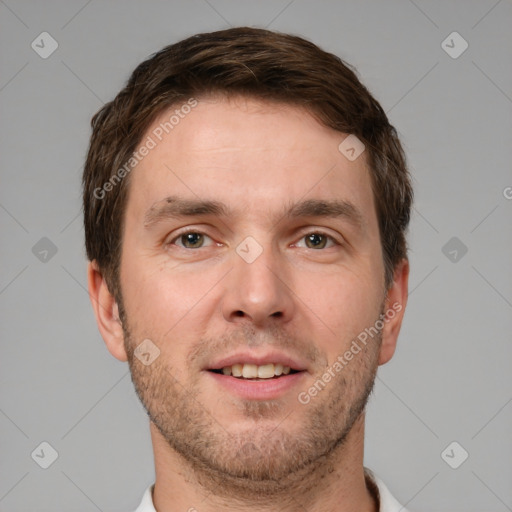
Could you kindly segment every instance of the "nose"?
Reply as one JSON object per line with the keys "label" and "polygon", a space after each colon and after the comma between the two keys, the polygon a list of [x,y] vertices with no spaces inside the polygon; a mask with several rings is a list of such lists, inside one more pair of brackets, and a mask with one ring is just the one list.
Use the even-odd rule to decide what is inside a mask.
{"label": "nose", "polygon": [[251,239],[246,243],[242,242],[233,253],[233,268],[224,283],[225,288],[222,304],[223,317],[229,322],[239,323],[248,322],[257,327],[264,327],[269,324],[278,322],[286,323],[293,317],[294,305],[294,295],[292,290],[291,275],[284,259],[279,254],[277,249],[273,249],[269,244],[264,246]]}

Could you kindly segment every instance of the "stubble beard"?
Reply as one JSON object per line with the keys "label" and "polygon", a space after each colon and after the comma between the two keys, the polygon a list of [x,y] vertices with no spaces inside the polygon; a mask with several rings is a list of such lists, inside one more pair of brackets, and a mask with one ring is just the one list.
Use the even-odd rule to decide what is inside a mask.
{"label": "stubble beard", "polygon": [[[232,430],[226,421],[219,421],[203,402],[199,385],[177,381],[171,368],[160,356],[149,366],[142,365],[134,355],[138,337],[132,335],[124,310],[121,317],[132,380],[137,394],[149,417],[169,446],[189,468],[199,483],[209,491],[221,496],[252,499],[282,494],[300,486],[303,491],[324,475],[334,470],[333,459],[341,456],[348,435],[364,411],[373,388],[378,365],[377,361],[381,338],[381,332],[307,404],[290,413],[290,417],[283,417],[283,404],[278,400],[239,402],[239,413],[250,426],[244,430]],[[288,425],[294,414],[301,414],[293,433],[286,430],[284,423]],[[270,423],[264,420],[277,419]]]}

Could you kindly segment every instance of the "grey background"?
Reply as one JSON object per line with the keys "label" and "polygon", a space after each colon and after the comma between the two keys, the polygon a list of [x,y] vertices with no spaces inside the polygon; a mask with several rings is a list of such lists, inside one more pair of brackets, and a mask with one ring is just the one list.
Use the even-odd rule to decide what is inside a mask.
{"label": "grey background", "polygon": [[[227,0],[157,1],[0,1],[0,163],[1,167],[0,216],[2,235],[0,275],[1,332],[0,375],[0,511],[125,511],[135,509],[154,474],[147,418],[134,393],[127,366],[109,355],[96,328],[87,293],[80,205],[80,180],[93,112],[117,93],[137,63],[162,47],[194,33],[241,25],[259,26],[303,35],[356,66],[362,79],[381,102],[405,143],[417,192],[410,237],[411,259],[410,299],[397,353],[389,364],[381,368],[368,413],[365,463],[383,478],[397,498],[412,511],[463,512],[512,510],[512,342],[511,201],[512,121],[512,4],[510,0],[452,1],[231,1]],[[469,43],[469,48],[455,60],[444,51],[440,43],[455,30]],[[37,465],[30,454],[45,440],[60,454],[46,471]],[[453,470],[440,455],[455,440],[470,454],[468,460]],[[45,60],[30,47],[43,30],[49,32],[60,46]],[[448,452],[452,463],[460,461],[461,448]],[[48,244],[49,238],[58,252],[43,253]],[[443,250],[452,237],[459,239]]]}

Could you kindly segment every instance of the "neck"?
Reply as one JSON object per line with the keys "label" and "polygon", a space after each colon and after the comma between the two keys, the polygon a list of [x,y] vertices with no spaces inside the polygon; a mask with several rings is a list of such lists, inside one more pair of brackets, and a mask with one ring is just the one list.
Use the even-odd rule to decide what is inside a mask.
{"label": "neck", "polygon": [[364,412],[355,423],[344,443],[300,473],[295,473],[286,481],[264,483],[247,481],[226,481],[226,475],[218,475],[203,468],[199,469],[192,465],[172,449],[157,428],[151,422],[150,426],[154,452],[156,479],[153,495],[154,506],[157,512],[197,511],[206,512],[222,512],[230,510],[249,511],[256,509],[262,512],[289,512],[303,509],[313,512],[377,512],[378,506],[366,485],[363,465],[364,441]]}

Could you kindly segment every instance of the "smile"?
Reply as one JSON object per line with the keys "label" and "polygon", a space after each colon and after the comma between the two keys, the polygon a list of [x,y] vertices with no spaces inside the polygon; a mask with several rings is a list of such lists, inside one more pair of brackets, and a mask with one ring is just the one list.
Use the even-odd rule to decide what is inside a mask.
{"label": "smile", "polygon": [[259,365],[248,363],[238,363],[231,366],[226,366],[220,369],[210,370],[216,373],[221,373],[227,376],[231,376],[242,379],[270,379],[297,372],[297,371],[288,366],[284,366],[279,363],[274,364],[274,363]]}

